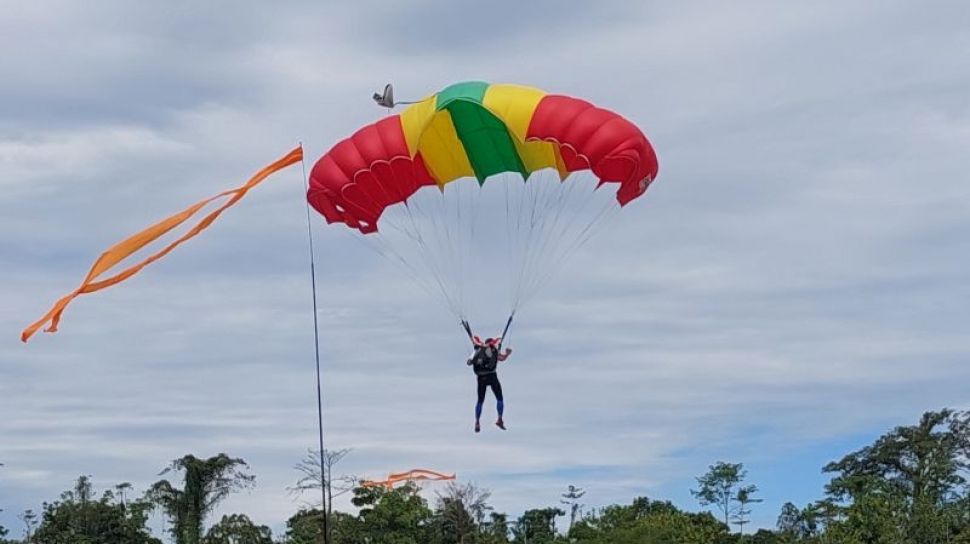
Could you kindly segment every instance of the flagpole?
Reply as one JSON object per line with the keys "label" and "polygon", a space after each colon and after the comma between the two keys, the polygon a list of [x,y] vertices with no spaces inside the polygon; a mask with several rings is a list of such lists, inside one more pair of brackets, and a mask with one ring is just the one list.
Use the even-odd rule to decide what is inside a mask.
{"label": "flagpole", "polygon": [[[312,230],[312,223],[309,203],[305,196],[308,188],[305,159],[301,156],[301,163],[303,172],[304,190],[304,200],[306,208],[308,241],[310,268],[313,315],[316,380],[318,427],[318,439],[320,462],[322,526],[324,544],[330,544],[330,535],[327,509],[325,460],[322,391],[318,313],[318,305],[317,300],[314,249]],[[302,142],[298,145],[303,149]]]}

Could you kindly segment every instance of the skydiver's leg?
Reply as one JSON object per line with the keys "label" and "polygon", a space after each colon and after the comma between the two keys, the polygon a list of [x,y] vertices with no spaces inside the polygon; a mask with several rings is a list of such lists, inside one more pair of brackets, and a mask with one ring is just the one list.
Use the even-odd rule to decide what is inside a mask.
{"label": "skydiver's leg", "polygon": [[483,376],[477,376],[477,401],[475,409],[475,432],[480,432],[480,418],[482,410],[486,392],[487,383]]}
{"label": "skydiver's leg", "polygon": [[505,430],[503,418],[504,408],[504,399],[501,384],[498,379],[497,374],[491,374],[491,381],[490,385],[493,393],[496,399],[496,407],[498,415],[498,419],[495,424],[502,429]]}

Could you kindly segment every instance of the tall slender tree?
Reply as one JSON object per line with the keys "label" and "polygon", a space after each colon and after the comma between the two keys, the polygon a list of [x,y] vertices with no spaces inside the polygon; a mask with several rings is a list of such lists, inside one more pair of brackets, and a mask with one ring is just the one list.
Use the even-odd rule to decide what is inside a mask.
{"label": "tall slender tree", "polygon": [[[332,515],[333,499],[350,492],[356,487],[357,479],[352,476],[344,475],[334,477],[333,468],[353,450],[348,448],[333,450],[325,448],[323,458],[323,474],[321,474],[321,467],[319,450],[308,449],[305,457],[293,467],[302,474],[302,475],[295,485],[287,489],[292,493],[298,495],[302,495],[308,492],[316,491],[317,500],[322,485],[325,489],[328,516]],[[315,507],[318,501],[310,503],[310,507]]]}
{"label": "tall slender tree", "polygon": [[33,533],[38,524],[37,515],[32,509],[26,509],[19,517],[24,524],[25,527],[24,532],[24,544],[30,544],[33,540]]}
{"label": "tall slender tree", "polygon": [[122,483],[115,485],[114,488],[118,495],[120,499],[120,503],[123,510],[126,506],[126,495],[133,487],[131,483],[127,482],[122,482]]}
{"label": "tall slender tree", "polygon": [[580,499],[585,495],[586,491],[571,484],[569,484],[566,492],[564,492],[561,496],[560,502],[569,507],[569,514],[570,518],[568,531],[574,525],[575,521],[583,506],[580,502]]}
{"label": "tall slender tree", "polygon": [[737,505],[734,510],[731,517],[732,522],[739,527],[739,534],[744,535],[744,526],[750,522],[751,504],[763,502],[763,499],[755,498],[754,495],[758,490],[757,486],[753,485],[749,485],[740,488],[731,500]]}
{"label": "tall slender tree", "polygon": [[697,479],[698,489],[691,490],[691,494],[696,497],[702,506],[714,505],[721,513],[725,525],[730,526],[731,516],[734,510],[733,503],[736,496],[736,488],[745,480],[747,473],[741,463],[728,463],[720,461],[708,467],[709,471]]}

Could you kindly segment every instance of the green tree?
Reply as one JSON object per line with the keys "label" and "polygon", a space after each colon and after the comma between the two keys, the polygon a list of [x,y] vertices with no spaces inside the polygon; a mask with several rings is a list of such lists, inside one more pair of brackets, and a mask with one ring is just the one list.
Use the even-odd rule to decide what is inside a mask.
{"label": "green tree", "polygon": [[442,531],[446,538],[451,539],[460,544],[465,544],[472,541],[484,523],[486,516],[492,509],[487,502],[491,494],[489,490],[480,488],[473,483],[460,484],[455,482],[450,482],[443,491],[437,493],[438,500],[435,514],[439,518]]}
{"label": "green tree", "polygon": [[[302,509],[287,520],[286,525],[286,531],[282,542],[286,544],[317,544],[322,541],[322,513],[320,509]],[[330,517],[331,540],[332,544],[356,544],[364,541],[363,530],[360,520],[355,516],[342,512],[336,511]]]}
{"label": "green tree", "polygon": [[302,509],[287,520],[284,542],[287,544],[314,544],[321,533],[322,529],[322,511],[319,509]]}
{"label": "green tree", "polygon": [[966,475],[970,467],[970,414],[945,409],[940,411],[924,413],[917,425],[897,427],[867,446],[825,466],[824,471],[835,475],[826,487],[826,491],[833,500],[848,503],[839,530],[850,530],[870,541],[896,541],[917,544],[933,544],[946,541],[963,530],[959,518],[952,515],[954,508],[966,495]]}
{"label": "green tree", "polygon": [[73,489],[63,493],[59,501],[45,504],[40,524],[33,536],[32,542],[47,544],[160,544],[159,540],[151,536],[146,524],[151,505],[141,501],[135,501],[126,505],[115,500],[115,495],[110,491],[105,491],[100,498],[96,498],[89,477],[81,475]]}
{"label": "green tree", "polygon": [[776,529],[782,535],[788,536],[792,539],[796,539],[802,537],[802,512],[797,506],[790,502],[786,502],[782,507],[776,523]]}
{"label": "green tree", "polygon": [[392,490],[375,487],[359,487],[354,490],[353,504],[359,508],[358,521],[346,528],[345,540],[334,539],[334,543],[401,544],[429,544],[435,541],[436,533],[433,521],[433,513],[424,499],[419,496],[417,487],[412,484],[408,484]]}
{"label": "green tree", "polygon": [[827,492],[838,498],[850,497],[865,491],[874,479],[888,484],[890,489],[914,504],[926,499],[930,502],[943,502],[949,494],[968,483],[962,474],[970,468],[967,456],[970,434],[967,430],[967,415],[946,409],[938,412],[926,412],[916,426],[898,427],[881,437],[873,444],[847,455],[840,460],[827,465],[822,471],[837,474],[827,486]]}
{"label": "green tree", "polygon": [[160,475],[171,472],[182,473],[183,483],[181,489],[175,487],[167,480],[161,480],[155,483],[147,493],[151,502],[161,508],[171,521],[170,532],[177,544],[199,544],[201,540],[204,520],[220,502],[236,491],[252,486],[255,477],[247,472],[249,467],[244,460],[230,457],[222,453],[207,459],[200,459],[190,455],[174,460]]}
{"label": "green tree", "polygon": [[696,498],[702,506],[715,506],[723,516],[724,525],[730,526],[731,517],[735,510],[733,504],[737,498],[737,487],[745,480],[747,473],[741,463],[734,464],[720,461],[710,466],[708,472],[697,478],[698,488],[690,493]]}
{"label": "green tree", "polygon": [[490,512],[489,516],[489,520],[482,528],[482,532],[483,538],[480,540],[485,544],[508,544],[509,530],[507,515],[503,513]]}
{"label": "green tree", "polygon": [[[807,536],[819,535],[840,521],[844,514],[844,509],[835,501],[831,497],[816,501],[802,510],[803,526],[803,534]],[[822,541],[828,542],[827,538]]]}
{"label": "green tree", "polygon": [[839,522],[827,526],[820,540],[830,543],[901,544],[916,544],[906,536],[906,505],[898,495],[889,491],[888,487],[881,490],[873,488],[868,493],[857,496],[849,506],[845,508],[845,518]]}
{"label": "green tree", "polygon": [[781,544],[787,541],[778,533],[763,529],[760,529],[749,538],[745,542],[751,544]]}
{"label": "green tree", "polygon": [[553,543],[556,539],[555,518],[565,515],[565,511],[556,507],[526,510],[518,519],[513,529],[516,543],[544,544]]}
{"label": "green tree", "polygon": [[641,496],[628,505],[612,505],[590,514],[575,523],[568,536],[570,541],[586,544],[719,544],[728,542],[729,534],[726,526],[709,513],[689,513],[681,511],[668,501],[653,501]]}
{"label": "green tree", "polygon": [[218,523],[211,527],[202,540],[202,544],[273,544],[271,530],[265,526],[258,526],[246,516],[241,514],[223,516]]}

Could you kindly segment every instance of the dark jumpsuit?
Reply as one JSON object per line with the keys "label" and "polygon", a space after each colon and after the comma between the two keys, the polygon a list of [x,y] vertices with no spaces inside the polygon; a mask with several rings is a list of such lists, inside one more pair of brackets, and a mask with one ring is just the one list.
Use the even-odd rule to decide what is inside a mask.
{"label": "dark jumpsuit", "polygon": [[499,415],[503,412],[504,404],[502,388],[497,375],[497,365],[499,361],[499,354],[497,348],[493,346],[478,346],[472,358],[472,365],[477,378],[477,394],[476,417],[480,415],[481,407],[484,402],[487,388],[491,387],[493,394],[496,398]]}
{"label": "dark jumpsuit", "polygon": [[504,401],[501,384],[497,376],[497,372],[493,371],[492,373],[477,376],[477,402],[480,404],[484,402],[486,394],[487,388],[491,387],[493,393],[497,401],[502,402]]}

